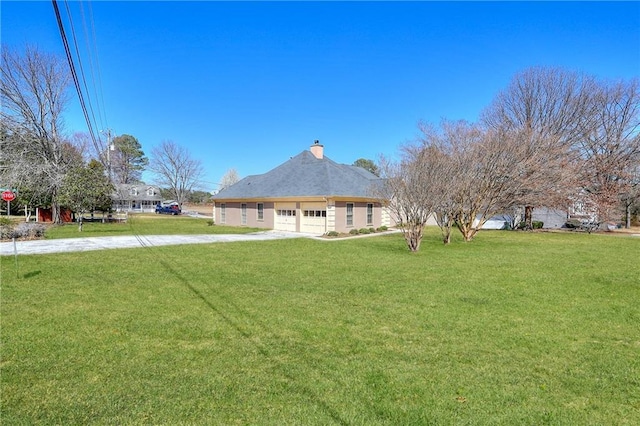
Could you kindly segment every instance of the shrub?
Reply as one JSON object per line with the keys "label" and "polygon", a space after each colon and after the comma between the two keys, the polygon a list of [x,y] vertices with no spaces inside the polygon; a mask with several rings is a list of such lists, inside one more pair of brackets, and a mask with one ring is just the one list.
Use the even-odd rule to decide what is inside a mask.
{"label": "shrub", "polygon": [[351,229],[349,232],[349,234],[353,235],[357,235],[359,233],[358,229]]}
{"label": "shrub", "polygon": [[4,216],[0,216],[0,226],[10,226],[14,223],[9,218]]}
{"label": "shrub", "polygon": [[[544,224],[542,221],[532,221],[531,224],[531,229],[542,229]],[[528,229],[527,226],[526,222],[522,221],[521,220],[516,227],[517,230],[523,230]]]}
{"label": "shrub", "polygon": [[13,229],[8,238],[25,239],[34,239],[43,237],[46,229],[45,225],[38,223],[20,223]]}
{"label": "shrub", "polygon": [[567,228],[571,229],[580,228],[582,225],[581,221],[577,219],[571,219],[567,221],[564,226]]}
{"label": "shrub", "polygon": [[379,232],[382,232],[388,230],[388,227],[384,225],[383,225],[377,228],[378,233]]}
{"label": "shrub", "polygon": [[207,223],[208,226],[212,226],[215,225],[215,221],[213,220],[208,220]]}
{"label": "shrub", "polygon": [[339,233],[336,231],[328,231],[326,235],[331,237],[335,237],[339,236]]}
{"label": "shrub", "polygon": [[[3,220],[4,221],[0,221],[0,239],[4,240],[8,240],[12,238],[13,238],[13,225],[10,220],[5,221]],[[5,219],[7,218],[2,218]]]}
{"label": "shrub", "polygon": [[375,233],[376,231],[377,230],[373,227],[370,227],[369,229],[370,233]]}
{"label": "shrub", "polygon": [[370,232],[371,231],[367,228],[362,228],[357,232],[360,234],[369,234]]}

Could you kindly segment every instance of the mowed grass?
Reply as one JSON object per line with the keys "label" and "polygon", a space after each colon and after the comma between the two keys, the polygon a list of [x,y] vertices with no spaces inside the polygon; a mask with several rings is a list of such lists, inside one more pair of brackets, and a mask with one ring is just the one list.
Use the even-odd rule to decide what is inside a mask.
{"label": "mowed grass", "polygon": [[78,224],[72,223],[48,227],[44,238],[50,239],[131,235],[171,235],[180,234],[184,235],[203,234],[238,234],[259,231],[259,228],[235,227],[220,225],[209,226],[211,219],[186,216],[180,216],[145,214],[130,214],[126,222],[101,223],[97,222],[84,222],[82,231],[78,231]]}
{"label": "mowed grass", "polygon": [[640,424],[640,238],[599,235],[482,231],[473,242],[441,245],[436,231],[430,229],[419,254],[408,253],[400,234],[328,242],[305,239],[151,248],[19,257],[19,278],[15,277],[14,258],[2,257],[2,371],[1,378],[2,424],[89,424],[424,425],[631,425]]}

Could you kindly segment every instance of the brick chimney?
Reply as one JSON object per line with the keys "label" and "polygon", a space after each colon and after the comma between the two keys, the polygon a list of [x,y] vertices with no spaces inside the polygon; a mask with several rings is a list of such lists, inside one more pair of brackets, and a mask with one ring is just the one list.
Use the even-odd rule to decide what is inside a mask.
{"label": "brick chimney", "polygon": [[319,144],[319,140],[315,140],[313,144],[310,148],[311,153],[318,159],[323,159],[323,145]]}

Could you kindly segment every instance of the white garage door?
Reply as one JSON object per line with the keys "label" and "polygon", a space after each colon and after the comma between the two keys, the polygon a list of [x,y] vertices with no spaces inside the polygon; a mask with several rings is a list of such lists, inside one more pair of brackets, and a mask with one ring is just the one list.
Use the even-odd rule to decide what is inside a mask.
{"label": "white garage door", "polygon": [[297,230],[297,224],[296,207],[295,203],[285,203],[287,204],[278,203],[275,207],[275,212],[274,229],[276,230],[296,232]]}
{"label": "white garage door", "polygon": [[326,222],[327,218],[326,203],[303,203],[301,206],[300,231],[305,233],[322,234],[326,232]]}

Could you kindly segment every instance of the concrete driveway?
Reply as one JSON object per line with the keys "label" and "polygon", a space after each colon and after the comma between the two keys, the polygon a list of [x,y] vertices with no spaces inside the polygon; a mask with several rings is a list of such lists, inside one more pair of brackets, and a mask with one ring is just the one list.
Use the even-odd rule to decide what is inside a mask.
{"label": "concrete driveway", "polygon": [[265,231],[247,234],[205,235],[165,235],[94,237],[47,240],[21,241],[11,242],[0,242],[0,256],[12,255],[16,252],[21,255],[42,254],[89,251],[122,248],[148,247],[170,245],[193,244],[244,241],[255,241],[298,238],[312,238],[316,235],[277,231]]}

